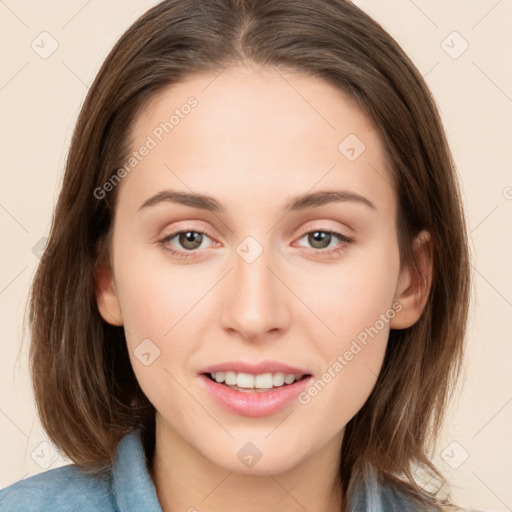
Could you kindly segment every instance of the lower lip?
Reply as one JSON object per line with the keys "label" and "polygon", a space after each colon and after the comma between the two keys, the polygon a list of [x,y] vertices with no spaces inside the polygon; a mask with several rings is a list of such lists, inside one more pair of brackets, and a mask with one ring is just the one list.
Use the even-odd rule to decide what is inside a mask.
{"label": "lower lip", "polygon": [[305,389],[312,378],[312,376],[299,380],[292,384],[284,386],[268,392],[244,392],[233,390],[225,385],[214,382],[207,375],[200,375],[202,381],[216,402],[230,411],[240,415],[255,417],[259,417],[273,414],[279,412],[292,402]]}

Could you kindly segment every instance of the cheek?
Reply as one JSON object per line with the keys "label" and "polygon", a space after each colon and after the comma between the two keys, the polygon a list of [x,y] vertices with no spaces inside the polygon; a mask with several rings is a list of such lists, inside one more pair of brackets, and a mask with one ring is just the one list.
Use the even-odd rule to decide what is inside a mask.
{"label": "cheek", "polygon": [[144,393],[158,410],[164,410],[176,421],[192,412],[193,407],[183,389],[189,386],[188,376],[183,373],[188,364],[195,344],[190,342],[198,338],[200,334],[193,332],[198,326],[193,321],[192,303],[197,302],[192,292],[187,292],[186,283],[177,278],[166,282],[163,270],[153,266],[150,272],[140,274],[124,287],[123,317],[125,318],[125,331],[131,364],[138,382]]}
{"label": "cheek", "polygon": [[328,336],[316,337],[321,344],[324,339],[326,352],[342,348],[349,340],[354,338],[366,328],[374,325],[377,320],[391,308],[394,301],[399,271],[399,257],[398,248],[391,244],[386,244],[383,236],[381,243],[375,243],[371,248],[357,249],[348,254],[346,258],[335,265],[326,265],[315,270],[314,276],[306,270],[297,274],[295,279],[297,292],[305,301],[317,318],[321,319],[327,329],[323,329]]}
{"label": "cheek", "polygon": [[384,292],[380,296],[363,294],[348,301],[343,301],[340,309],[328,316],[330,325],[336,333],[335,337],[323,338],[318,337],[317,350],[321,353],[325,366],[309,387],[297,400],[305,407],[305,421],[309,424],[308,428],[313,428],[317,418],[321,418],[325,426],[327,436],[335,435],[342,426],[346,425],[363,406],[374,387],[381,369],[385,354],[389,332],[389,321],[394,313],[394,309],[388,306],[388,295]]}
{"label": "cheek", "polygon": [[118,250],[121,255],[115,263],[116,267],[116,279],[119,283],[119,297],[125,328],[130,333],[136,333],[140,336],[164,340],[166,335],[173,327],[187,312],[198,299],[197,294],[206,287],[197,282],[184,266],[171,265],[165,256],[162,249],[134,245],[131,251],[120,242]]}
{"label": "cheek", "polygon": [[190,322],[194,317],[193,306],[198,300],[198,293],[205,290],[188,273],[180,271],[181,267],[176,267],[171,273],[169,265],[161,255],[156,258],[156,251],[140,250],[134,249],[130,252],[120,243],[118,249],[119,258],[114,263],[116,270],[116,280],[118,284],[118,296],[123,317],[126,340],[131,363],[139,384],[151,401],[157,396],[168,396],[170,386],[179,386],[173,378],[183,382],[182,373],[193,347],[189,340],[195,339],[194,330],[197,326],[197,322]]}
{"label": "cheek", "polygon": [[324,337],[312,334],[316,340],[316,347],[325,363],[323,371],[298,401],[321,417],[328,418],[334,434],[337,426],[346,424],[364,404],[373,389],[383,362],[389,334],[389,323],[400,307],[394,300],[399,270],[399,252],[394,246],[382,244],[379,248],[360,254],[360,257],[345,261],[336,271],[330,270],[327,276],[317,276],[319,282],[325,282],[326,286],[311,288],[309,279],[303,279],[304,293],[309,285],[308,304],[329,329]]}

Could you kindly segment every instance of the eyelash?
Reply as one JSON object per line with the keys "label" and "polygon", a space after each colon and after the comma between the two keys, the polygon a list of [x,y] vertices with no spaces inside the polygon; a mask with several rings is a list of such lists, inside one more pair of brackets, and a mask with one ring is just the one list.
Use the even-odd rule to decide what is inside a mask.
{"label": "eyelash", "polygon": [[[311,233],[321,232],[333,235],[339,239],[343,244],[332,249],[317,249],[319,250],[312,249],[313,252],[324,256],[335,256],[341,253],[347,249],[347,245],[353,242],[354,239],[343,234],[326,228],[318,228],[304,232],[299,238],[299,240]],[[178,258],[187,259],[191,257],[195,257],[197,250],[185,251],[180,251],[171,248],[166,244],[178,235],[182,233],[190,232],[197,233],[208,236],[210,238],[214,238],[206,231],[191,229],[184,229],[182,230],[176,231],[158,241],[158,243],[162,248]]]}

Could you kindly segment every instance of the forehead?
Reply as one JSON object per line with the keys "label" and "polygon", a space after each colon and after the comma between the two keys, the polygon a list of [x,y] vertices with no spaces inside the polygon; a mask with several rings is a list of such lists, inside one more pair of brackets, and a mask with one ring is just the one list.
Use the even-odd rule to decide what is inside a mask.
{"label": "forehead", "polygon": [[263,193],[266,199],[307,191],[315,187],[344,186],[367,193],[381,201],[392,200],[391,177],[385,166],[384,152],[375,127],[348,95],[323,80],[296,72],[253,66],[223,69],[220,73],[196,75],[159,93],[142,110],[133,123],[130,137],[132,150],[136,151],[145,145],[150,145],[151,149],[122,182],[122,194],[134,204],[163,187],[190,189],[222,198],[231,192],[243,190],[246,198],[255,199]]}

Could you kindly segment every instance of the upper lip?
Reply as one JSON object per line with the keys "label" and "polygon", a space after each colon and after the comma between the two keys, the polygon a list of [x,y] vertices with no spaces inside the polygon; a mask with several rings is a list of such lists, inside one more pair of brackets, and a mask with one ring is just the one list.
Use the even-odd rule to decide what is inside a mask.
{"label": "upper lip", "polygon": [[246,373],[255,375],[267,373],[276,373],[280,372],[285,374],[306,375],[312,374],[306,369],[301,368],[278,362],[278,361],[265,360],[258,363],[251,363],[243,361],[229,361],[213,365],[203,368],[200,372],[201,374],[206,373],[224,372],[231,371],[238,373]]}

